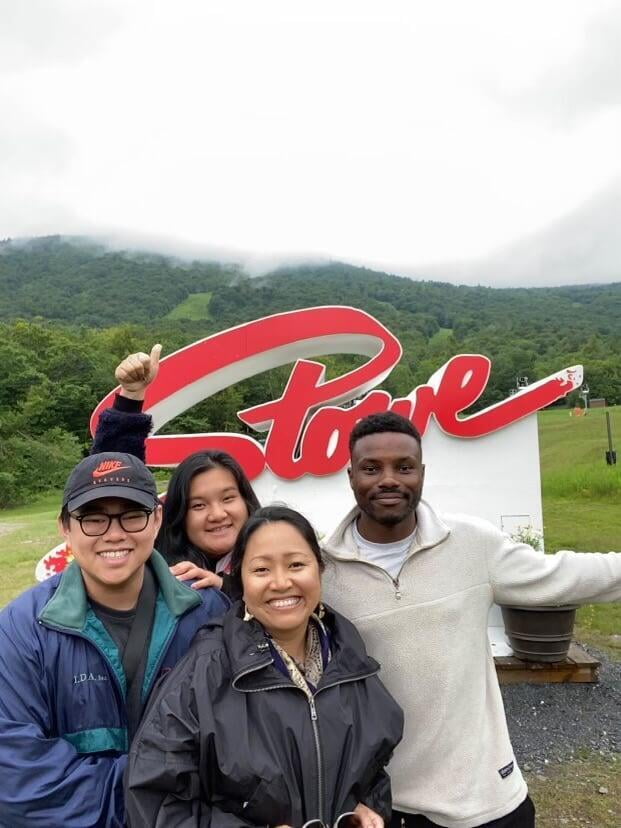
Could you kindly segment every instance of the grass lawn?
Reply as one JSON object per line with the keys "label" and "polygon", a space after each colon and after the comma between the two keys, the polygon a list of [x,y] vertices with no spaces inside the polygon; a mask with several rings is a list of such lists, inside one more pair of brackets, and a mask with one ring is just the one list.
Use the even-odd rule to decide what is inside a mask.
{"label": "grass lawn", "polygon": [[615,467],[607,467],[605,463],[605,453],[607,449],[606,412],[610,413],[614,442],[616,441],[619,461],[616,470],[618,474],[621,461],[621,406],[616,406],[605,409],[590,409],[587,416],[577,417],[571,416],[567,408],[550,409],[539,414],[540,456],[543,477],[558,471],[568,471],[577,468],[590,468],[595,466],[615,472]]}
{"label": "grass lawn", "polygon": [[34,584],[34,567],[42,556],[61,541],[56,525],[56,520],[61,499],[61,491],[55,491],[47,494],[36,502],[26,507],[0,511],[0,606],[2,606],[25,589]]}
{"label": "grass lawn", "polygon": [[212,292],[205,292],[191,294],[184,300],[167,314],[167,318],[176,320],[180,319],[197,321],[210,318],[209,310],[209,306],[212,295]]}
{"label": "grass lawn", "polygon": [[552,766],[542,774],[525,774],[531,797],[535,803],[537,812],[537,828],[559,828],[564,825],[575,826],[591,826],[595,828],[617,828],[621,823],[621,755],[606,759],[598,754],[586,753],[571,761]]}
{"label": "grass lawn", "polygon": [[434,345],[444,340],[449,338],[453,333],[453,329],[449,328],[441,328],[429,339],[429,345]]}
{"label": "grass lawn", "polygon": [[[547,551],[552,552],[562,549],[573,549],[581,551],[608,551],[621,549],[621,444],[617,442],[619,461],[616,466],[606,466],[604,453],[607,448],[605,409],[591,409],[587,416],[571,417],[566,409],[543,411],[539,416],[539,430],[543,500],[545,542]],[[583,607],[578,612],[576,638],[604,649],[612,658],[621,659],[621,605],[617,603]],[[613,438],[621,439],[621,406],[607,409],[611,415]]]}

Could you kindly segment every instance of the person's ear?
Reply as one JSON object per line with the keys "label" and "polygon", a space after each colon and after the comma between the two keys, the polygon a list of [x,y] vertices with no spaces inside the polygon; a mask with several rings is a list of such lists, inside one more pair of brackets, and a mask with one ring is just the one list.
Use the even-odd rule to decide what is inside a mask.
{"label": "person's ear", "polygon": [[163,510],[161,504],[159,504],[155,507],[154,514],[154,525],[156,533],[160,530],[162,522],[162,516]]}
{"label": "person's ear", "polygon": [[57,520],[57,524],[59,533],[67,540],[69,539],[70,530],[69,529],[69,525],[65,526],[60,516],[59,516]]}

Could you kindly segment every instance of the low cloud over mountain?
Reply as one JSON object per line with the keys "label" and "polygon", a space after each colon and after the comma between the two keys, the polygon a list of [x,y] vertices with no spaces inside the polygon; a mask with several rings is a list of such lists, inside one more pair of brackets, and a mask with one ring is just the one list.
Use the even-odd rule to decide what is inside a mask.
{"label": "low cloud over mountain", "polygon": [[[474,262],[449,264],[424,268],[425,277],[468,284],[492,285],[496,287],[549,286],[619,282],[621,277],[621,182],[617,180],[614,184],[545,228],[499,250],[488,258]],[[423,268],[417,268],[416,277],[420,278]]]}

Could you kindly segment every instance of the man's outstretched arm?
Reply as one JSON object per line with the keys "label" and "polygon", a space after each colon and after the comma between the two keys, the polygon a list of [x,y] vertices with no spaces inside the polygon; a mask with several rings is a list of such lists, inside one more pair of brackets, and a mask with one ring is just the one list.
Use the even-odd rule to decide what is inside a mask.
{"label": "man's outstretched arm", "polygon": [[526,544],[519,543],[495,529],[496,535],[489,546],[488,559],[488,568],[495,601],[500,604],[530,606],[597,603],[621,601],[621,553],[581,553],[569,551],[560,551],[552,555],[547,555]]}

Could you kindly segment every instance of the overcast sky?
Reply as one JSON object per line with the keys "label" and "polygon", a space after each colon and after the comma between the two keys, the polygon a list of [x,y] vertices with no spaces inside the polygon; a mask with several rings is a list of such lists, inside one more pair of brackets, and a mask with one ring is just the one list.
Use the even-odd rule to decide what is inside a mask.
{"label": "overcast sky", "polygon": [[0,0],[0,237],[82,232],[109,235],[182,250],[231,251],[267,262],[290,256],[335,258],[413,275],[434,272],[489,284],[621,280],[621,6],[610,0],[467,0],[328,0]]}

